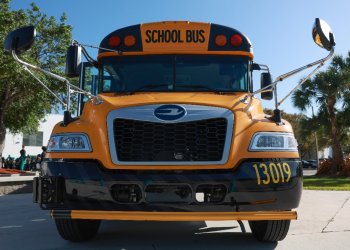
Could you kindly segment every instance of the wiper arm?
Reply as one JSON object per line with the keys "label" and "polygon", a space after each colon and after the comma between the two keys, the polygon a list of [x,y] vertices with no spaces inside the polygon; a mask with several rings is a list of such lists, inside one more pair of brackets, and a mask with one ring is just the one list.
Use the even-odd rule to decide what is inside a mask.
{"label": "wiper arm", "polygon": [[[205,85],[199,85],[195,84],[191,85],[185,84],[176,84],[175,86],[176,90],[178,88],[184,87],[182,88],[191,88],[206,89],[218,94],[220,94],[224,92]],[[135,93],[136,92],[149,89],[149,90],[154,89],[160,87],[168,86],[171,84],[151,84],[147,85],[144,85],[138,88],[131,91],[125,91],[125,93],[130,94],[130,95]],[[174,86],[172,85],[171,85],[172,87]],[[172,88],[171,90],[173,90]]]}
{"label": "wiper arm", "polygon": [[125,91],[129,94],[132,94],[139,91],[144,90],[151,89],[149,90],[154,89],[160,87],[169,86],[169,84],[150,84],[148,85],[144,85],[138,88],[131,91]]}
{"label": "wiper arm", "polygon": [[215,89],[205,85],[200,85],[196,84],[192,85],[186,84],[177,84],[175,85],[177,89],[178,87],[189,88],[197,88],[201,89],[200,88],[209,90],[214,92],[215,93],[221,93],[223,92],[217,89]]}

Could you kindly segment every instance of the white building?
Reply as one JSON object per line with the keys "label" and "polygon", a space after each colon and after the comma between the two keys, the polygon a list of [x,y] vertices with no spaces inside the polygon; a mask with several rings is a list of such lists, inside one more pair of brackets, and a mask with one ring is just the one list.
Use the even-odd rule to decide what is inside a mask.
{"label": "white building", "polygon": [[331,147],[327,147],[329,148],[326,148],[321,151],[319,151],[319,158],[332,158],[333,154],[332,152],[332,148]]}
{"label": "white building", "polygon": [[57,114],[49,114],[41,121],[38,129],[38,133],[33,135],[26,135],[21,133],[17,134],[13,134],[8,132],[6,134],[5,142],[5,146],[3,152],[3,157],[7,158],[9,155],[16,158],[20,156],[20,150],[22,149],[22,145],[25,145],[26,154],[29,155],[34,156],[42,152],[41,146],[47,146],[52,130],[55,125],[63,120],[63,115]]}

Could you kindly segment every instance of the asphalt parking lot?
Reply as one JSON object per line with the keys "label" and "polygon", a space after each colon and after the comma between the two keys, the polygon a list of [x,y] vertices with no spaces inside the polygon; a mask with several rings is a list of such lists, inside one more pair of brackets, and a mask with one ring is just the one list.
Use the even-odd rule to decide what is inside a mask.
{"label": "asphalt parking lot", "polygon": [[262,243],[254,239],[246,222],[247,233],[242,233],[236,221],[215,222],[211,221],[201,222],[138,222],[116,221],[104,221],[97,236],[92,241],[84,243],[73,243],[62,240],[56,231],[54,223],[47,211],[40,210],[38,206],[31,202],[31,194],[21,194],[0,196],[0,234],[1,250],[14,249],[153,249],[239,249],[243,248],[250,249],[350,249],[350,192],[340,191],[311,191],[305,190],[303,194],[301,203],[298,209],[298,220],[291,223],[291,227],[288,235],[284,241],[277,243]]}

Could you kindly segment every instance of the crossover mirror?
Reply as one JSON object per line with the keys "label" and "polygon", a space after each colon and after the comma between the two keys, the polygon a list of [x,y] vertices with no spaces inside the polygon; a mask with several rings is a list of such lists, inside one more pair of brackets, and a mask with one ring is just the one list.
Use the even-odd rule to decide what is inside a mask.
{"label": "crossover mirror", "polygon": [[322,48],[323,48],[329,51],[335,46],[334,36],[332,31],[330,27],[324,20],[317,18],[316,17],[312,30],[312,36],[316,44]]}
{"label": "crossover mirror", "polygon": [[30,49],[32,46],[35,40],[36,35],[36,31],[34,26],[27,26],[15,30],[9,33],[5,39],[4,44],[4,50],[10,53],[14,50],[16,54],[20,54]]}

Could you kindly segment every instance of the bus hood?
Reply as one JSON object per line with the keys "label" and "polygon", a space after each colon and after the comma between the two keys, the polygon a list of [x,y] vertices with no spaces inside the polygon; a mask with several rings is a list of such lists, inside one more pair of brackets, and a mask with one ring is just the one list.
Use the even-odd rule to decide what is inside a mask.
{"label": "bus hood", "polygon": [[250,102],[248,97],[248,103],[244,103],[240,100],[248,94],[244,93],[224,94],[206,93],[191,93],[182,92],[180,93],[137,93],[129,95],[111,94],[104,94],[100,96],[108,107],[107,109],[111,110],[115,109],[135,106],[139,106],[157,104],[188,104],[209,106],[226,108],[231,110],[244,109],[248,107],[250,111],[255,110],[259,113],[263,112],[259,100],[252,98]]}

